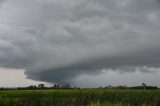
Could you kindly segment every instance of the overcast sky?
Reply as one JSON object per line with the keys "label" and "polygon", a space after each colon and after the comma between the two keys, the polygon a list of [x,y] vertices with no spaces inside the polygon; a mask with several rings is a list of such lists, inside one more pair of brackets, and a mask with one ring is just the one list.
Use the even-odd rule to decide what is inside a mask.
{"label": "overcast sky", "polygon": [[[40,83],[36,81],[42,81],[50,83],[70,83],[74,85],[86,87],[103,86],[110,84],[119,85],[117,84],[136,85],[145,82],[151,85],[160,85],[158,75],[160,75],[160,0],[0,0],[0,75],[4,77],[0,77],[0,86],[13,86],[16,81],[20,79],[25,82],[25,85],[30,84],[31,82]],[[4,81],[4,78],[10,77],[12,75],[13,80]],[[25,86],[20,83],[14,86]]]}

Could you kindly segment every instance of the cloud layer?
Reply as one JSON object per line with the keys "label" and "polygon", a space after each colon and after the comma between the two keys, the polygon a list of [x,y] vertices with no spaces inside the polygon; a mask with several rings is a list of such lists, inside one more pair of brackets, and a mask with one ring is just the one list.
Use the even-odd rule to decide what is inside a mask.
{"label": "cloud layer", "polygon": [[[126,71],[134,71],[137,67],[143,71],[147,72],[150,68],[156,68],[160,67],[160,29],[160,1],[156,0],[44,0],[5,0],[0,7],[0,67],[24,69],[27,76],[31,79],[50,82],[60,82],[71,81],[83,74],[94,75],[100,73],[102,69],[109,70],[107,69]],[[149,67],[144,69],[141,67]]]}

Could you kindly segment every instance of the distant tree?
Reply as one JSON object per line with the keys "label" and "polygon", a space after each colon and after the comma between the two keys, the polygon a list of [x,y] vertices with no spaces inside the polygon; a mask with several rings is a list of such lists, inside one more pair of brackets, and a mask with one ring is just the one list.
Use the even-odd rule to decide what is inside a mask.
{"label": "distant tree", "polygon": [[70,89],[71,88],[70,84],[63,84],[62,87],[64,89]]}
{"label": "distant tree", "polygon": [[4,90],[3,86],[2,88],[1,86],[0,90]]}
{"label": "distant tree", "polygon": [[57,89],[60,88],[60,84],[54,84],[53,88]]}
{"label": "distant tree", "polygon": [[40,84],[39,83],[38,88],[42,89],[46,87],[45,86],[44,84]]}
{"label": "distant tree", "polygon": [[147,86],[145,83],[142,83],[142,86],[145,90]]}

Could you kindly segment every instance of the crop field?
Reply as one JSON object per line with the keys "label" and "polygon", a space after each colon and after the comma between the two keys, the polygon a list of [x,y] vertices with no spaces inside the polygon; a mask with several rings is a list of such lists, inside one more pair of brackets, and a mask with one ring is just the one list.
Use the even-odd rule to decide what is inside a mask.
{"label": "crop field", "polygon": [[96,90],[5,90],[0,91],[0,106],[160,106],[160,91],[158,90],[111,90],[98,89]]}

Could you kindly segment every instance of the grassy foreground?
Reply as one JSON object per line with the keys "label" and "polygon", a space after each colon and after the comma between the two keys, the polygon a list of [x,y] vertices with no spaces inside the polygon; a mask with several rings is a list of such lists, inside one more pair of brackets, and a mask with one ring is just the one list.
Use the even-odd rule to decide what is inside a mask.
{"label": "grassy foreground", "polygon": [[160,91],[158,90],[153,91],[151,90],[100,90],[96,89],[98,90],[35,90],[37,91],[31,90],[16,90],[4,91],[0,91],[0,106],[160,106]]}

